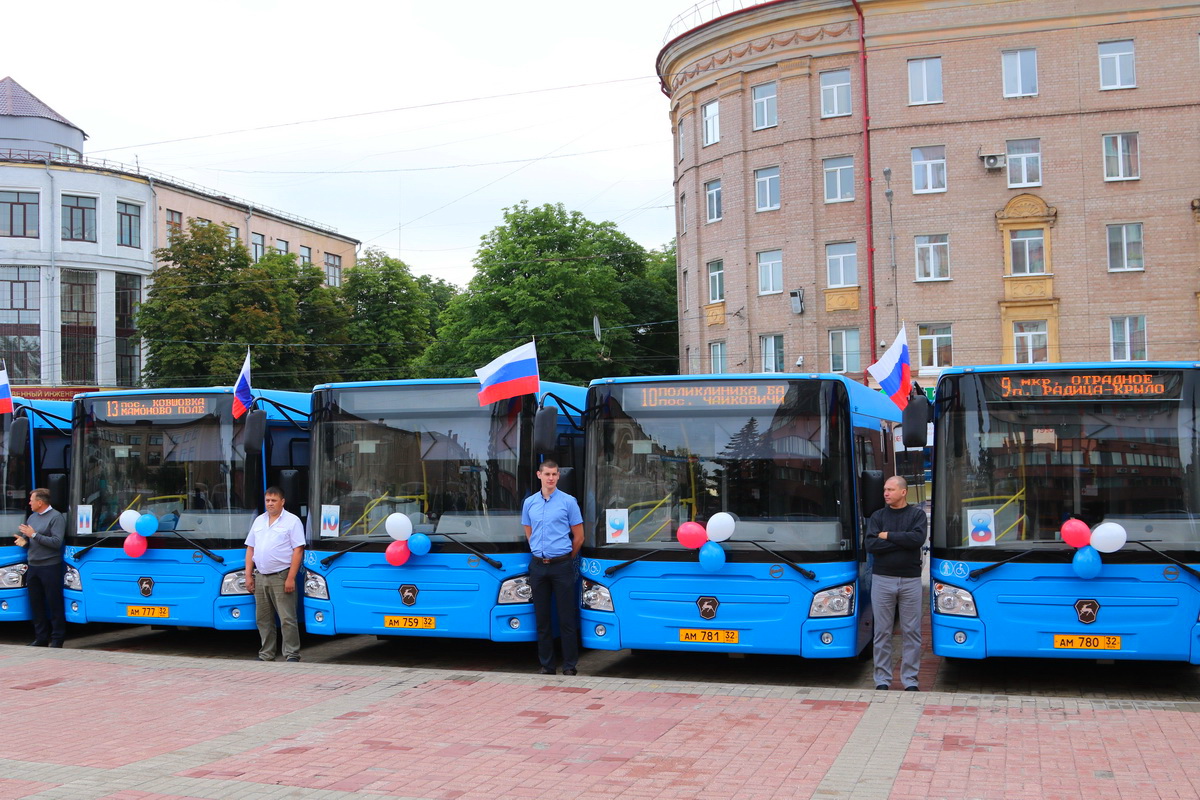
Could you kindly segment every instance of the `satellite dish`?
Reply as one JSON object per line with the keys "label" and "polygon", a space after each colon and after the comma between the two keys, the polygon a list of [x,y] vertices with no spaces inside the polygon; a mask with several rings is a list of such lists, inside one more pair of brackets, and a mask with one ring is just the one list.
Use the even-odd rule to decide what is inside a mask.
{"label": "satellite dish", "polygon": [[598,315],[593,315],[593,332],[597,342],[601,342],[601,328],[600,321]]}

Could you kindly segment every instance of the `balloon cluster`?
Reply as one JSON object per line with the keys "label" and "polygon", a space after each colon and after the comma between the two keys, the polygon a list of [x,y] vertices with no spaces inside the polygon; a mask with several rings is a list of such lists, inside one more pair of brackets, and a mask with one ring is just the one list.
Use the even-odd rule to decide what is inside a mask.
{"label": "balloon cluster", "polygon": [[137,558],[143,555],[149,546],[146,537],[154,534],[159,529],[159,521],[157,517],[150,513],[140,514],[136,510],[126,509],[118,518],[119,526],[128,534],[123,545],[124,552],[130,557]]}
{"label": "balloon cluster", "polygon": [[1112,553],[1120,549],[1127,542],[1127,532],[1120,524],[1109,522],[1102,523],[1091,529],[1081,520],[1072,518],[1064,522],[1060,530],[1063,541],[1073,547],[1078,548],[1072,560],[1073,569],[1079,577],[1086,579],[1094,578],[1100,573],[1102,565],[1100,553]]}
{"label": "balloon cluster", "polygon": [[681,524],[676,531],[676,537],[681,544],[690,549],[699,549],[699,562],[706,571],[718,571],[726,562],[726,553],[719,543],[732,537],[736,524],[736,518],[726,512],[717,512],[708,521],[707,526],[691,521]]}
{"label": "balloon cluster", "polygon": [[385,550],[385,558],[390,565],[397,566],[405,564],[409,559],[411,555],[423,556],[429,553],[431,548],[431,541],[426,534],[413,532],[411,519],[406,515],[399,513],[392,513],[386,518],[384,523],[386,532],[394,539]]}

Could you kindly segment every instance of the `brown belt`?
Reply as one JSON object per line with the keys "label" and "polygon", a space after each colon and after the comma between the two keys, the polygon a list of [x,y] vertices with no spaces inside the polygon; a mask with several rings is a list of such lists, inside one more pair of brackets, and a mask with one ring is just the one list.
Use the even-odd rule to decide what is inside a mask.
{"label": "brown belt", "polygon": [[553,557],[540,557],[534,556],[534,558],[545,564],[550,564],[559,563],[567,560],[572,557],[570,553]]}

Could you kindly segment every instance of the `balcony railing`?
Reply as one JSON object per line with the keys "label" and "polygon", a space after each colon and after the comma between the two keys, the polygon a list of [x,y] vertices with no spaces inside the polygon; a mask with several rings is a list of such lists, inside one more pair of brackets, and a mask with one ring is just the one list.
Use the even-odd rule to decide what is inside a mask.
{"label": "balcony railing", "polygon": [[754,6],[763,4],[766,0],[709,0],[696,4],[676,17],[670,24],[663,38],[663,45],[684,33],[707,23],[719,17]]}

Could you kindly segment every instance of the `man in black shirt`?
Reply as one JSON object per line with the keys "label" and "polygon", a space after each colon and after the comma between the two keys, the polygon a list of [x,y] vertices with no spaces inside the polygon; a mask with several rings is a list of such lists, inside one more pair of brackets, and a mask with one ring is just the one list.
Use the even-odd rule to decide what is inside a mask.
{"label": "man in black shirt", "polygon": [[893,622],[898,607],[902,641],[901,666],[901,681],[906,691],[918,691],[921,642],[920,626],[922,602],[922,548],[926,540],[927,519],[923,509],[907,504],[907,483],[903,477],[893,476],[886,481],[884,491],[885,507],[872,514],[867,525],[866,549],[872,556],[872,584],[871,591],[874,621],[874,676],[877,690],[888,690],[892,679],[892,646]]}

